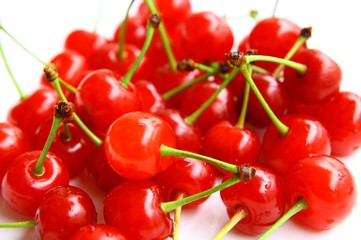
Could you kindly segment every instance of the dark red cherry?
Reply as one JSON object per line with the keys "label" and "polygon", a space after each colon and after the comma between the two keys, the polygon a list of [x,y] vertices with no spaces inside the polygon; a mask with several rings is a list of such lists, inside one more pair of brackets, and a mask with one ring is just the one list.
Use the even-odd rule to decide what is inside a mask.
{"label": "dark red cherry", "polygon": [[161,190],[155,183],[149,180],[128,180],[123,182],[122,182],[109,192],[105,198],[103,211],[104,213],[105,222],[110,225],[117,227],[124,235],[128,239],[142,239],[146,240],[159,239],[166,239],[173,235],[173,222],[168,213],[164,213],[161,207]]}
{"label": "dark red cherry", "polygon": [[125,236],[120,232],[117,228],[107,224],[89,224],[78,229],[69,239],[70,240],[126,240]]}
{"label": "dark red cherry", "polygon": [[190,58],[197,62],[210,61],[224,61],[224,54],[230,51],[233,45],[234,37],[231,29],[227,22],[224,19],[212,12],[198,12],[191,14],[182,22],[180,36],[181,46],[185,49],[188,56]]}
{"label": "dark red cherry", "polygon": [[40,176],[34,175],[33,170],[39,158],[41,151],[33,151],[29,152],[26,152],[18,156],[9,167],[2,181],[2,194],[4,199],[12,209],[21,214],[29,216],[33,216],[41,203],[46,192],[55,187],[69,184],[69,174],[64,164],[59,157],[54,154],[49,152],[46,156],[43,167],[44,173]]}
{"label": "dark red cherry", "polygon": [[339,91],[342,78],[342,72],[340,66],[331,58],[320,50],[306,48],[297,52],[292,58],[293,61],[307,65],[307,70],[305,74],[300,74],[295,70],[285,66],[284,75],[284,85],[289,95],[299,101],[307,103],[313,103],[329,99]]}
{"label": "dark red cherry", "polygon": [[176,137],[170,125],[163,119],[153,114],[145,112],[131,112],[123,115],[113,122],[106,134],[104,142],[105,152],[110,166],[120,175],[126,178],[133,179],[145,179],[150,178],[163,171],[173,162],[173,157],[169,156],[162,157],[160,149],[161,145],[165,145],[171,147],[176,147]]}
{"label": "dark red cherry", "polygon": [[39,239],[48,240],[59,240],[68,239],[81,227],[96,223],[97,215],[94,204],[90,196],[83,190],[75,186],[68,185],[54,188],[47,192],[44,198],[36,212],[34,221],[36,234]]}

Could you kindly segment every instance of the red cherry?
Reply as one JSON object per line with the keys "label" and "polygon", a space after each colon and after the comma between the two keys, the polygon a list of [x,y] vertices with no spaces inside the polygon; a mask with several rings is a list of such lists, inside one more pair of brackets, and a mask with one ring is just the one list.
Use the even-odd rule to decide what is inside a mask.
{"label": "red cherry", "polygon": [[[279,117],[286,114],[287,108],[289,103],[289,97],[283,83],[271,75],[254,72],[253,71],[252,78],[257,87],[267,103],[277,117]],[[253,91],[250,91],[249,98],[247,108],[246,121],[251,124],[257,127],[262,128],[267,127],[271,123],[271,119],[262,106]],[[238,99],[237,106],[240,111],[242,107],[244,95],[244,87],[242,87],[238,94]]]}
{"label": "red cherry", "polygon": [[356,204],[357,194],[354,178],[345,164],[335,157],[324,155],[314,155],[301,159],[289,168],[284,177],[286,204],[291,207],[299,198],[303,198],[307,202],[308,208],[301,211],[294,216],[294,218],[306,225],[314,229],[321,230],[329,229],[341,223],[351,212]]}
{"label": "red cherry", "polygon": [[[238,165],[249,163],[254,163],[258,161],[260,157],[261,151],[261,145],[260,140],[257,134],[249,129],[236,127],[236,126],[227,121],[221,121],[208,129],[204,136],[203,145],[203,154],[220,160],[229,163],[233,164]],[[224,173],[226,171],[216,168],[220,171]]]}
{"label": "red cherry", "polygon": [[307,103],[311,103],[329,99],[339,91],[341,83],[342,72],[340,66],[332,59],[324,53],[319,50],[313,49],[306,49],[306,48],[299,51],[293,56],[292,60],[296,62],[304,64],[307,66],[307,70],[305,74],[300,74],[296,71],[288,67],[285,67],[284,74],[284,85],[290,96],[300,101]]}
{"label": "red cherry", "polygon": [[105,134],[112,122],[120,116],[128,112],[141,110],[140,101],[136,90],[133,84],[130,83],[127,88],[121,85],[120,81],[120,76],[111,70],[103,69],[99,69],[87,74],[80,84],[76,93],[75,98],[76,111],[80,114],[79,115],[84,117],[84,121],[88,124],[90,128],[95,128],[98,133]]}
{"label": "red cherry", "polygon": [[361,142],[361,97],[354,93],[342,91],[337,93],[331,100],[321,103],[318,109],[317,116],[320,121],[325,127],[330,134],[332,154],[340,156],[347,156],[359,149]]}
{"label": "red cherry", "polygon": [[11,108],[8,113],[7,118],[8,122],[12,123],[20,128],[31,138],[36,137],[34,134],[39,125],[46,119],[53,114],[53,110],[54,106],[59,100],[57,93],[53,89],[46,86],[41,86],[24,100],[22,100]]}
{"label": "red cherry", "polygon": [[126,237],[126,239],[142,239],[146,240],[159,239],[165,239],[171,236],[173,232],[173,223],[168,213],[164,213],[161,207],[160,189],[155,183],[149,180],[129,180],[122,182],[107,194],[104,201],[104,209],[103,207],[105,222],[108,224],[117,227]]}
{"label": "red cherry", "polygon": [[47,192],[42,202],[36,212],[35,219],[35,230],[38,238],[44,240],[59,240],[68,239],[80,228],[96,222],[97,214],[93,201],[87,193],[78,187],[68,185],[54,188]]}
{"label": "red cherry", "polygon": [[231,29],[226,21],[219,16],[211,12],[197,12],[189,15],[182,23],[180,37],[181,44],[188,54],[188,57],[197,62],[210,61],[224,61],[224,54],[230,51],[233,45],[234,37]]}
{"label": "red cherry", "polygon": [[116,228],[110,225],[106,224],[89,224],[78,229],[69,239],[70,240],[101,240],[126,240],[125,236]]}
{"label": "red cherry", "polygon": [[[145,40],[146,34],[146,24],[144,20],[144,17],[139,15],[134,15],[136,16],[129,16],[126,22],[125,43],[127,44],[131,44],[139,48],[140,49],[142,48]],[[125,22],[121,22],[118,26],[114,33],[113,40],[116,43],[120,42],[119,41],[119,35],[121,28],[122,30],[122,25]]]}
{"label": "red cherry", "polygon": [[[206,110],[196,119],[195,123],[201,128],[204,134],[210,127],[219,122],[225,120],[235,123],[237,118],[237,113],[233,95],[228,88],[224,88],[216,98]],[[220,86],[220,84],[215,82],[209,81],[203,81],[193,86],[188,90],[186,95],[185,95],[180,108],[183,113],[188,116],[198,109]]]}
{"label": "red cherry", "polygon": [[[67,123],[67,130],[70,136],[63,135],[65,130],[64,123],[60,125],[49,150],[53,153],[60,157],[63,162],[66,166],[71,177],[78,175],[85,167],[86,163],[88,159],[94,151],[96,147],[90,139],[78,125],[74,122]],[[34,141],[34,146],[38,149],[42,149],[47,139],[52,125],[53,119],[51,118],[46,121],[38,127],[35,134],[37,136]]]}
{"label": "red cherry", "polygon": [[263,156],[265,161],[272,169],[281,174],[284,174],[289,167],[299,159],[314,154],[331,154],[331,149],[330,140],[328,132],[322,124],[314,118],[304,115],[285,115],[280,117],[280,121],[290,128],[289,130],[283,137],[272,123],[267,127],[263,137],[262,145],[263,147]]}
{"label": "red cherry", "polygon": [[[159,185],[162,190],[162,194],[165,201],[173,201],[177,199],[177,194],[182,193],[186,196],[190,196],[209,189],[213,187],[216,181],[216,177],[215,173],[213,169],[210,165],[205,162],[190,158],[177,158],[166,170],[161,173],[157,175],[152,179],[155,183]],[[183,207],[194,207],[199,205],[206,201],[209,197],[204,197],[199,200],[187,204]]]}
{"label": "red cherry", "polygon": [[1,182],[7,170],[12,163],[15,158],[25,152],[29,151],[32,147],[30,140],[23,130],[10,123],[6,122],[0,122],[0,182]]}
{"label": "red cherry", "polygon": [[[270,17],[258,21],[251,31],[249,35],[249,43],[250,49],[255,49],[259,55],[265,55],[278,57],[283,58],[285,57],[287,53],[292,47],[297,40],[302,29],[294,23],[289,20],[275,17]],[[278,64],[269,62],[257,62],[256,65],[257,65],[269,71],[269,72],[273,72],[277,68]]]}
{"label": "red cherry", "polygon": [[201,150],[202,144],[202,140],[203,136],[201,130],[197,125],[193,124],[188,124],[185,120],[185,116],[178,110],[169,108],[161,111],[157,112],[157,115],[161,117],[166,121],[167,121],[172,128],[176,136],[177,148],[183,150],[199,153]]}
{"label": "red cherry", "polygon": [[[250,180],[252,181],[242,182],[220,191],[222,201],[227,209],[228,216],[232,217],[235,213],[237,209],[244,209],[247,213],[246,217],[239,221],[235,227],[240,232],[252,235],[258,235],[262,233],[280,218],[285,208],[285,200],[283,183],[280,177],[272,171],[265,167],[255,164],[251,164],[256,170],[255,176]],[[233,174],[226,174],[222,180],[223,182],[230,178]]]}
{"label": "red cherry", "polygon": [[71,32],[66,38],[64,43],[64,47],[65,49],[69,49],[77,52],[84,56],[87,59],[91,59],[95,51],[96,51],[107,43],[108,43],[108,40],[104,37],[94,32],[79,29]]}
{"label": "red cherry", "polygon": [[141,109],[142,111],[146,111],[151,113],[155,113],[160,111],[166,108],[167,104],[167,102],[166,101],[152,82],[145,80],[139,80],[134,83],[135,86],[139,95],[139,97],[141,104]]}
{"label": "red cherry", "polygon": [[130,112],[120,117],[114,121],[105,135],[104,146],[107,158],[110,165],[118,174],[126,178],[133,179],[143,179],[150,178],[163,171],[173,162],[173,157],[162,157],[160,150],[161,145],[172,147],[176,147],[176,137],[170,125],[164,120],[156,115],[144,112]]}
{"label": "red cherry", "polygon": [[54,187],[59,186],[68,185],[69,181],[69,174],[63,162],[55,155],[49,152],[46,156],[43,167],[44,173],[40,176],[34,175],[33,170],[42,151],[32,151],[30,152],[26,152],[18,156],[13,162],[6,172],[2,182],[2,194],[4,199],[12,209],[21,214],[29,216],[33,216],[41,203],[46,192]]}

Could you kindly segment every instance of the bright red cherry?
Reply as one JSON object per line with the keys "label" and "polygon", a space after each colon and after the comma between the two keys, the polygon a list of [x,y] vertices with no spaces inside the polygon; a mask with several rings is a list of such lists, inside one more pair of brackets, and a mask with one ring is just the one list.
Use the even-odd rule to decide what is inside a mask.
{"label": "bright red cherry", "polygon": [[263,149],[263,157],[265,161],[270,167],[272,169],[281,174],[284,174],[289,167],[299,159],[314,154],[331,154],[331,149],[330,138],[328,133],[324,126],[315,118],[304,115],[285,115],[280,117],[280,121],[284,123],[289,129],[285,135],[281,135],[273,123],[267,127],[263,137],[262,145]]}
{"label": "bright red cherry", "polygon": [[354,178],[345,164],[338,159],[334,157],[326,155],[312,155],[301,159],[288,169],[284,177],[285,194],[288,207],[293,206],[302,197],[307,203],[307,208],[294,215],[295,219],[314,229],[321,230],[329,229],[337,225],[346,219],[356,205],[357,197],[357,191]]}
{"label": "bright red cherry", "polygon": [[120,232],[117,228],[107,224],[89,224],[78,229],[69,239],[70,240],[126,240],[125,236]]}
{"label": "bright red cherry", "polygon": [[114,121],[120,116],[128,112],[137,111],[141,109],[140,101],[136,90],[133,84],[130,82],[127,88],[121,85],[119,75],[113,71],[106,69],[100,69],[87,74],[80,84],[76,93],[75,98],[76,111],[82,116],[90,128],[95,128],[98,133],[105,134],[112,122]]}
{"label": "bright red cherry", "polygon": [[[246,128],[240,128],[232,124],[228,121],[221,121],[208,129],[204,136],[202,153],[207,156],[209,156],[231,164],[239,165],[249,163],[254,163],[258,161],[260,157],[261,151],[261,145],[260,140],[257,134],[251,130]],[[224,171],[220,169],[219,170],[224,173]]]}
{"label": "bright red cherry", "polygon": [[[134,45],[140,49],[142,48],[146,37],[146,24],[143,17],[139,15],[134,15],[136,16],[129,16],[126,22],[125,43]],[[125,24],[123,20],[118,26],[114,33],[113,40],[114,42],[118,43],[119,41],[119,34],[123,24]],[[146,19],[148,18],[150,14],[144,18]]]}
{"label": "bright red cherry", "polygon": [[56,92],[52,88],[45,86],[41,86],[30,95],[26,99],[22,100],[11,108],[8,113],[7,118],[8,122],[12,123],[20,128],[31,138],[36,137],[34,135],[36,130],[41,123],[46,119],[53,115],[53,111],[54,105],[58,102],[59,98]]}
{"label": "bright red cherry", "polygon": [[161,239],[165,239],[173,235],[173,222],[168,213],[164,213],[161,207],[161,195],[160,188],[153,182],[149,180],[128,180],[123,182],[122,182],[109,192],[105,198],[103,211],[104,213],[105,222],[110,225],[117,227],[124,235],[128,239],[142,239],[146,240]]}
{"label": "bright red cherry", "polygon": [[84,191],[78,187],[68,185],[54,188],[47,192],[42,202],[36,212],[35,219],[35,230],[38,238],[44,240],[59,240],[68,239],[80,228],[96,222],[97,216],[96,210],[93,202],[90,196]]}
{"label": "bright red cherry", "polygon": [[[220,191],[221,199],[225,206],[229,217],[231,218],[239,208],[246,211],[246,217],[237,223],[234,228],[240,232],[252,235],[258,235],[262,233],[279,219],[282,215],[285,208],[285,200],[283,183],[279,175],[278,175],[266,167],[256,164],[252,164],[250,165],[256,169],[255,175],[251,181],[242,182]],[[230,178],[233,174],[226,174],[222,180],[223,182]]]}
{"label": "bright red cherry", "polygon": [[2,181],[4,175],[8,168],[12,163],[16,157],[32,149],[32,145],[30,140],[23,130],[12,124],[7,122],[0,122],[0,181]]}
{"label": "bright red cherry", "polygon": [[[186,196],[190,196],[209,189],[213,187],[216,181],[216,175],[214,171],[212,166],[205,162],[198,160],[190,158],[177,158],[166,170],[161,173],[157,175],[152,179],[155,183],[159,185],[162,190],[162,194],[165,201],[173,201],[177,199],[177,195],[182,192]],[[206,201],[209,197],[204,197],[199,200],[187,204],[183,207],[194,207],[199,205]]]}
{"label": "bright red cherry", "polygon": [[18,156],[13,162],[5,174],[2,184],[2,194],[4,199],[12,209],[21,214],[29,216],[33,216],[41,203],[46,192],[55,187],[69,184],[69,174],[64,164],[59,157],[54,154],[49,152],[46,156],[43,167],[44,173],[39,176],[34,174],[33,170],[39,158],[41,151],[32,151],[30,152],[26,152]]}
{"label": "bright red cherry", "polygon": [[164,120],[156,115],[144,112],[131,112],[123,115],[113,122],[105,136],[104,142],[104,146],[107,158],[110,165],[118,174],[126,178],[133,179],[145,179],[150,178],[163,171],[173,162],[173,157],[167,156],[162,158],[160,148],[162,144],[171,147],[176,147],[176,137],[170,125]]}
{"label": "bright red cherry", "polygon": [[167,104],[166,100],[164,98],[159,92],[158,90],[152,82],[145,80],[139,80],[134,83],[135,86],[137,90],[141,104],[141,110],[143,111],[147,111],[151,113],[156,113],[166,108]]}
{"label": "bright red cherry", "polygon": [[339,91],[342,78],[342,72],[340,66],[335,61],[320,50],[306,48],[297,52],[292,58],[293,61],[307,65],[307,70],[305,74],[300,74],[295,70],[289,67],[285,67],[284,74],[284,85],[289,95],[294,98],[302,102],[309,103],[319,102],[320,101],[329,99]]}
{"label": "bright red cherry", "polygon": [[234,37],[231,28],[225,20],[219,16],[211,12],[197,12],[189,15],[182,23],[180,37],[181,44],[190,58],[197,62],[210,61],[224,61],[224,54],[230,51],[233,45]]}

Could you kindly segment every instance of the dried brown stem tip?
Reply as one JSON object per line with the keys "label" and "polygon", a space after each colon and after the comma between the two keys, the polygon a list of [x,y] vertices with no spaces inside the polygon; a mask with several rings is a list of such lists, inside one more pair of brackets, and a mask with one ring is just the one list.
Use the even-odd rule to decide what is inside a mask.
{"label": "dried brown stem tip", "polygon": [[239,177],[241,180],[242,181],[247,181],[251,179],[255,176],[256,172],[256,170],[255,168],[248,165],[240,165],[242,166],[238,166],[238,171]]}
{"label": "dried brown stem tip", "polygon": [[160,16],[156,14],[153,14],[149,17],[148,22],[150,24],[155,28],[158,28],[161,21],[161,17]]}
{"label": "dried brown stem tip", "polygon": [[231,65],[238,67],[240,67],[245,61],[244,55],[243,53],[239,51],[234,51],[236,52],[229,52],[225,54],[226,59],[228,64]]}
{"label": "dried brown stem tip", "polygon": [[46,65],[43,70],[43,71],[48,82],[52,82],[56,80],[58,77],[58,73],[56,67],[53,65]]}
{"label": "dried brown stem tip", "polygon": [[55,104],[54,109],[54,114],[56,118],[61,118],[63,122],[71,122],[74,118],[74,104],[70,102],[60,101],[59,101]]}
{"label": "dried brown stem tip", "polygon": [[195,68],[195,62],[191,59],[183,59],[183,60],[177,63],[177,70],[182,71],[193,71]]}
{"label": "dried brown stem tip", "polygon": [[220,62],[219,65],[219,72],[223,74],[224,74],[228,73],[229,69],[229,65],[225,62]]}
{"label": "dried brown stem tip", "polygon": [[309,28],[305,28],[301,29],[300,36],[302,36],[307,39],[309,39],[311,37],[312,33],[312,27],[307,27]]}

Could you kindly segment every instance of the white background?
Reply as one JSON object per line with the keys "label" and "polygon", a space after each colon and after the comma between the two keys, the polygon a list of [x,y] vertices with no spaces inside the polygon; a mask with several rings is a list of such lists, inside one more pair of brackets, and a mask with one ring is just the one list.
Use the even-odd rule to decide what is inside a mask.
{"label": "white background", "polygon": [[[309,42],[309,47],[321,49],[339,63],[343,70],[343,90],[348,90],[361,94],[360,77],[360,67],[361,47],[360,30],[358,25],[361,21],[361,2],[357,0],[329,1],[315,1],[305,0],[301,1],[279,0],[276,16],[290,19],[302,27],[313,26],[313,34]],[[72,0],[55,1],[35,0],[31,1],[11,0],[0,0],[0,20],[7,30],[42,59],[47,61],[62,50],[64,39],[69,32],[78,28],[89,30],[93,29],[100,1]],[[253,24],[252,20],[236,16],[243,16],[250,10],[258,10],[260,19],[272,15],[274,1],[266,0],[193,0],[193,11],[208,10],[214,11],[220,14],[235,17],[230,23],[236,34],[236,45],[241,37],[249,31]],[[190,239],[205,240],[210,239],[218,232],[228,219],[218,195],[214,195],[211,199],[199,208],[191,211],[183,211],[180,239]],[[361,212],[359,204],[346,221],[331,230],[318,232],[306,229],[289,221],[268,239],[290,239],[295,240],[308,238],[317,240],[326,239],[354,239],[359,230],[359,225],[361,221]],[[4,34],[0,34],[2,44],[14,74],[23,89],[29,94],[36,88],[42,73],[42,65],[35,61],[8,39]],[[97,32],[111,38],[115,29],[125,12],[129,1],[119,0],[104,0],[101,17]],[[0,121],[6,121],[6,111],[19,100],[17,93],[10,80],[0,60]],[[1,239],[36,239],[32,229],[0,229]],[[361,185],[361,153],[359,151],[344,160],[352,171],[359,186]],[[11,211],[0,197],[0,222],[17,221],[27,220]],[[97,205],[100,223],[102,221],[101,204],[103,194],[93,186],[88,186],[86,190],[93,196]],[[223,239],[255,239],[252,237],[231,233]],[[73,184],[83,184],[86,180],[82,175],[79,179],[73,180]]]}

